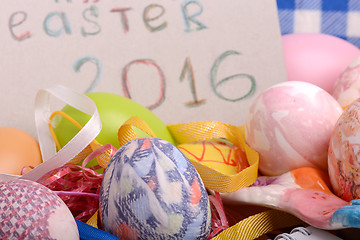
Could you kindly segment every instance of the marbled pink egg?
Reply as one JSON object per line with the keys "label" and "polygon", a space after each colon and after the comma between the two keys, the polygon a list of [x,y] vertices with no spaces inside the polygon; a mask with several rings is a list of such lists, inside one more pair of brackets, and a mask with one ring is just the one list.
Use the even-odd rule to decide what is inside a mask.
{"label": "marbled pink egg", "polygon": [[246,142],[260,154],[259,169],[262,174],[271,176],[281,174],[296,168],[305,167],[315,167],[327,171],[327,155],[328,145],[333,128],[342,111],[341,107],[338,103],[331,95],[321,88],[306,82],[290,81],[275,85],[268,89],[258,96],[251,106],[246,120],[245,129]]}
{"label": "marbled pink egg", "polygon": [[53,192],[41,184],[27,180],[18,179],[10,181],[0,182],[0,238],[3,239],[60,239],[68,240],[79,239],[79,232],[75,220],[70,211],[63,201]]}
{"label": "marbled pink egg", "polygon": [[339,103],[343,108],[347,107],[349,105],[354,101],[360,97],[360,56],[356,57],[342,73],[335,83],[332,95]]}
{"label": "marbled pink egg", "polygon": [[329,175],[334,192],[341,198],[347,201],[360,198],[360,119],[360,99],[357,99],[345,109],[335,126],[330,140],[328,156]]}

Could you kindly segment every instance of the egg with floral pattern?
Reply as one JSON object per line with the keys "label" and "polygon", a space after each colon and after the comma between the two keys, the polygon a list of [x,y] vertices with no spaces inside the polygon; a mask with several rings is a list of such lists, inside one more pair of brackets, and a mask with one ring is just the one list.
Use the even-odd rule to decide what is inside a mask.
{"label": "egg with floral pattern", "polygon": [[275,175],[279,175],[294,169],[302,167],[314,167],[327,172],[327,156],[328,146],[332,130],[336,123],[342,112],[342,108],[334,98],[324,90],[317,86],[306,82],[294,81],[290,81],[274,85],[260,94],[251,106],[246,120],[245,129],[245,134],[248,145],[258,152],[260,157],[259,162],[259,169],[262,174],[271,176]]}
{"label": "egg with floral pattern", "polygon": [[150,137],[146,137],[133,140],[122,146],[111,159],[104,173],[100,194],[100,216],[102,224],[105,230],[122,239],[206,239],[210,231],[210,222],[211,218],[210,205],[207,193],[202,181],[194,166],[190,162],[174,145],[162,139]]}
{"label": "egg with floral pattern", "polygon": [[338,121],[334,129],[330,140],[328,161],[330,181],[334,191],[338,196],[347,201],[360,198],[360,99],[357,99],[345,109]]}

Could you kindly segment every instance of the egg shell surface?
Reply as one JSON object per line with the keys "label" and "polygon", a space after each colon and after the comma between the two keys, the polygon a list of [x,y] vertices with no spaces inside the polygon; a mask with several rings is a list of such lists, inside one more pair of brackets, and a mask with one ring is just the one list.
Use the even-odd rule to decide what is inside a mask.
{"label": "egg shell surface", "polygon": [[40,148],[38,143],[36,139],[25,131],[16,128],[8,127],[0,127],[0,172],[7,174],[20,175],[23,168],[29,166],[35,167],[41,164],[42,160]]}
{"label": "egg shell surface", "polygon": [[360,98],[346,108],[334,127],[330,141],[328,156],[328,168],[331,184],[335,193],[341,198],[347,201],[360,198],[360,154]]}
{"label": "egg shell surface", "polygon": [[[133,116],[137,116],[144,120],[146,123],[152,130],[157,137],[164,139],[174,144],[174,141],[164,122],[161,121],[155,114],[145,107],[138,103],[132,100],[117,94],[102,92],[93,92],[85,94],[94,101],[97,107],[102,124],[102,128],[96,139],[102,145],[109,143],[119,149],[118,131],[123,123]],[[74,137],[79,130],[76,126],[63,117],[59,116],[56,120],[54,119],[53,128],[61,146],[63,146]],[[88,122],[91,116],[88,115],[68,105],[61,110],[73,118],[83,126]],[[138,129],[134,129],[139,136],[146,136],[148,135]]]}
{"label": "egg shell surface", "polygon": [[245,135],[248,145],[258,152],[260,157],[259,164],[259,169],[262,174],[270,176],[279,175],[294,169],[302,167],[314,167],[327,172],[327,156],[328,146],[332,130],[341,114],[342,109],[335,99],[328,93],[322,89],[310,83],[293,81],[277,84],[271,87],[258,96],[251,106],[246,120],[245,129]]}
{"label": "egg shell surface", "polygon": [[360,97],[360,56],[356,57],[342,73],[335,83],[334,88],[332,95],[339,103],[344,109],[348,106],[354,101]]}
{"label": "egg shell surface", "polygon": [[282,42],[288,81],[303,81],[311,83],[318,86],[331,94],[333,90],[335,82],[350,62],[360,54],[359,49],[354,45],[340,38],[331,35],[320,33],[295,33],[291,34],[282,35]]}
{"label": "egg shell surface", "polygon": [[111,159],[105,171],[100,192],[100,217],[105,230],[122,239],[206,239],[209,234],[211,215],[208,195],[201,179],[195,168],[185,156],[172,144],[159,138],[146,137],[133,140],[122,146]]}
{"label": "egg shell surface", "polygon": [[75,221],[70,211],[63,201],[52,191],[39,183],[27,180],[19,179],[0,183],[0,239],[62,239],[66,240],[79,239],[78,229]]}
{"label": "egg shell surface", "polygon": [[225,174],[233,175],[238,173],[249,166],[246,155],[242,150],[230,143],[220,140],[212,139],[214,140],[206,140],[197,142],[185,143],[177,145],[177,146],[184,154],[189,160],[193,161],[197,161],[204,165],[214,169]]}

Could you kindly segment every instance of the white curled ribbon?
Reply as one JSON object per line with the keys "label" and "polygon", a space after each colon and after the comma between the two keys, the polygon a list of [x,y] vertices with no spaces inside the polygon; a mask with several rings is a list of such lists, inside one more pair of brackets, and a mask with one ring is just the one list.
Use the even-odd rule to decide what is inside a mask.
{"label": "white curled ribbon", "polygon": [[[100,117],[95,103],[88,97],[69,88],[62,86],[54,86],[49,88],[39,90],[36,96],[35,103],[35,121],[40,148],[43,160],[43,162],[27,173],[23,175],[0,174],[0,180],[7,180],[19,178],[35,181],[42,177],[46,173],[64,165],[77,155],[93,141],[100,132],[102,127]],[[53,96],[73,107],[91,116],[90,120],[82,128],[66,145],[57,152],[55,143],[48,126],[50,113],[52,113],[50,107],[50,97]]]}

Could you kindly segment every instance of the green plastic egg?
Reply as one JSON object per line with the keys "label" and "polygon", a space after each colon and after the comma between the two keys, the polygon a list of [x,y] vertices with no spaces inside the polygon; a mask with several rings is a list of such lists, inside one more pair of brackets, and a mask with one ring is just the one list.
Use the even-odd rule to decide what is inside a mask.
{"label": "green plastic egg", "polygon": [[[96,139],[101,145],[110,144],[119,149],[118,132],[121,125],[130,118],[134,116],[138,116],[147,123],[157,137],[166,140],[175,145],[173,138],[168,130],[166,125],[153,113],[150,110],[134,101],[125,97],[115,94],[103,92],[93,92],[85,94],[95,102],[99,113],[102,124],[102,129]],[[61,116],[57,116],[54,120],[53,128],[59,142],[62,147],[76,135],[79,130],[73,123]],[[87,123],[91,116],[76,109],[68,105],[61,110],[73,118],[83,126]],[[144,137],[149,135],[135,128],[135,131],[139,137]]]}

